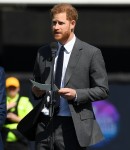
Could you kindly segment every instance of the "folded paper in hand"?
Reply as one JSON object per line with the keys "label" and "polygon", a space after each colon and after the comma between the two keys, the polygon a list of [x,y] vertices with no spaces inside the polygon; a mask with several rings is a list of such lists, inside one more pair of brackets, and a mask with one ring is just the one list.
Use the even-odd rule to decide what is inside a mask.
{"label": "folded paper in hand", "polygon": [[[41,90],[51,91],[51,84],[44,84],[34,81],[30,79],[30,81],[31,81],[33,85],[37,87]],[[54,85],[54,91],[55,91],[59,90],[55,84]]]}

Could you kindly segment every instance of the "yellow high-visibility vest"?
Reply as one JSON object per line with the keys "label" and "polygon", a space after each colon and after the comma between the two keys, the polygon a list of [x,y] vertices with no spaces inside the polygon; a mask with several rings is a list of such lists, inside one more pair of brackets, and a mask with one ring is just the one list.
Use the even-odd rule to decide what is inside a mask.
{"label": "yellow high-visibility vest", "polygon": [[[17,108],[17,114],[21,119],[27,115],[33,108],[33,106],[28,97],[21,96],[20,98],[19,98],[19,94],[17,94],[15,98],[11,99],[10,97],[7,97],[7,104],[11,102],[17,102],[18,98],[19,100],[17,105],[16,106],[16,107],[10,109],[10,112],[15,112]],[[19,124],[14,122],[8,123],[5,122],[4,127],[5,128],[9,129],[9,133],[8,131],[6,141],[9,142],[14,142],[18,140],[17,136],[13,133],[13,130],[17,129],[17,125]]]}

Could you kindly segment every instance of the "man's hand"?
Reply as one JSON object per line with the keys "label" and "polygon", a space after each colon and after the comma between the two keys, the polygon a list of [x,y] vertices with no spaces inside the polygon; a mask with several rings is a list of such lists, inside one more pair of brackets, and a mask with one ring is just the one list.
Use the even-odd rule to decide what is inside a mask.
{"label": "man's hand", "polygon": [[7,105],[7,110],[8,110],[16,106],[16,102],[12,102],[8,104]]}
{"label": "man's hand", "polygon": [[69,88],[61,88],[58,92],[61,96],[68,100],[73,100],[76,96],[76,90]]}
{"label": "man's hand", "polygon": [[10,112],[11,113],[7,113],[7,119],[8,119],[13,122],[17,122],[16,123],[20,122],[21,118],[15,114]]}
{"label": "man's hand", "polygon": [[47,91],[41,90],[35,86],[33,86],[32,89],[32,91],[36,97],[40,97]]}

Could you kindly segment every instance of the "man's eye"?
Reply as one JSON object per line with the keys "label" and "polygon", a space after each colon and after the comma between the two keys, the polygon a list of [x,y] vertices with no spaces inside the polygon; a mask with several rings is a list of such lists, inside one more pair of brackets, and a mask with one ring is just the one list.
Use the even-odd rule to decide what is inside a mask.
{"label": "man's eye", "polygon": [[52,25],[56,25],[56,22],[52,22]]}
{"label": "man's eye", "polygon": [[54,26],[58,24],[59,25],[63,25],[65,23],[63,22],[57,22],[53,21],[52,24],[53,26],[54,24]]}

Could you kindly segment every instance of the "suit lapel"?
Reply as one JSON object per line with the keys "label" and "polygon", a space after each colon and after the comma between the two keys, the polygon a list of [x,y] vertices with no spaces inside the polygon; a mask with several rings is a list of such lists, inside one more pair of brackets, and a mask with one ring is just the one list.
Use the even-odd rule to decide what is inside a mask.
{"label": "suit lapel", "polygon": [[81,54],[81,51],[80,50],[82,49],[81,45],[81,41],[78,39],[77,38],[73,48],[70,58],[68,63],[68,67],[67,67],[65,75],[64,85],[65,87],[68,82],[76,66],[76,64],[77,64]]}

